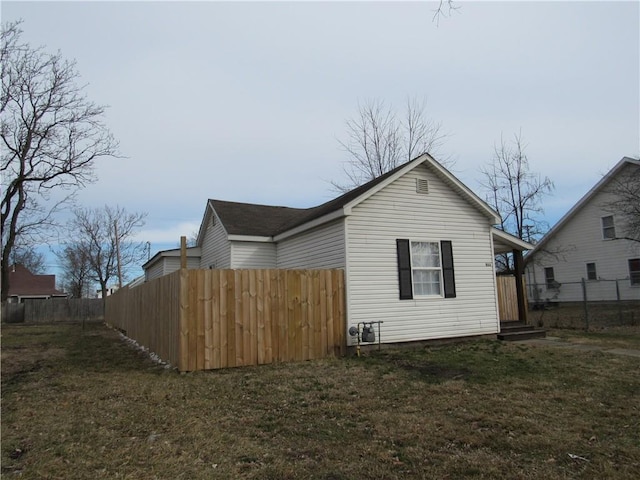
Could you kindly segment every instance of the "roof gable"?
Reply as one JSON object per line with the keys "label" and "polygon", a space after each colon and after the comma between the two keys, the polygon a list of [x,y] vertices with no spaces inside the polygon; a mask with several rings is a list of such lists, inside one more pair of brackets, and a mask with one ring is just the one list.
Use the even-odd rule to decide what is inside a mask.
{"label": "roof gable", "polygon": [[[215,212],[229,235],[239,235],[273,237],[340,211],[346,214],[355,206],[397,179],[421,165],[426,164],[455,191],[495,223],[499,222],[499,215],[453,175],[426,153],[415,159],[399,166],[392,170],[325,203],[315,207],[304,209],[232,202],[210,199],[209,204]],[[207,222],[208,212],[206,212],[203,222]],[[200,238],[203,232],[203,225],[201,227]]]}
{"label": "roof gable", "polygon": [[616,177],[623,169],[629,165],[633,165],[640,168],[640,160],[636,160],[628,157],[624,157],[605,175],[558,221],[536,245],[534,249],[526,258],[531,259],[534,254],[539,251],[573,218],[600,192],[603,191],[610,181]]}

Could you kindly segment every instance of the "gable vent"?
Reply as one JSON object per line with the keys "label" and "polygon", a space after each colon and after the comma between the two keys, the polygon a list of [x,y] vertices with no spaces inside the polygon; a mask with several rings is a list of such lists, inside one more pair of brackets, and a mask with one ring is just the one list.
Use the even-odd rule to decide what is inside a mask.
{"label": "gable vent", "polygon": [[416,179],[416,192],[419,194],[428,194],[429,192],[429,185],[428,180],[424,179]]}

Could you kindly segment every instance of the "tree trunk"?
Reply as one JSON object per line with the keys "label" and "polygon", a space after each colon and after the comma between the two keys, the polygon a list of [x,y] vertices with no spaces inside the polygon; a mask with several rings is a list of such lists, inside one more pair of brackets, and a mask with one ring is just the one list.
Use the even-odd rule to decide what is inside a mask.
{"label": "tree trunk", "polygon": [[9,250],[5,249],[2,253],[1,282],[1,300],[3,303],[7,301],[8,297],[9,287]]}

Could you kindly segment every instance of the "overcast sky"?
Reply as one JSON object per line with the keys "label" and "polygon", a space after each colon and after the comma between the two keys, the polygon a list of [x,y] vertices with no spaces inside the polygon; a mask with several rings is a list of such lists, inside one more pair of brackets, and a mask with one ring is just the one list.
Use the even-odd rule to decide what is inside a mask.
{"label": "overcast sky", "polygon": [[131,211],[148,211],[147,224],[139,239],[152,242],[151,254],[177,245],[180,235],[188,235],[198,228],[208,198],[298,207],[312,207],[336,196],[328,181],[343,180],[342,166],[347,157],[337,141],[345,138],[345,121],[356,114],[358,103],[374,98],[401,107],[408,97],[426,98],[428,113],[449,135],[440,153],[456,160],[453,173],[480,195],[480,168],[491,160],[495,142],[521,131],[532,170],[555,181],[555,193],[545,201],[546,218],[552,225],[621,158],[640,154],[640,2],[458,2],[459,10],[449,17],[432,22],[434,3],[328,2],[225,2],[1,2],[2,22],[22,19],[23,39],[75,60],[90,100],[108,106],[106,120],[126,158],[102,160],[97,169],[99,181],[84,190],[79,198],[85,206],[120,205]]}

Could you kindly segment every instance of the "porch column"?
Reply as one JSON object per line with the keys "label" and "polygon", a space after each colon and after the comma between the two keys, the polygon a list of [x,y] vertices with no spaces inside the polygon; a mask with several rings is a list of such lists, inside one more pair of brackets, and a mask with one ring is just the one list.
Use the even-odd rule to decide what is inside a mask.
{"label": "porch column", "polygon": [[519,320],[527,324],[527,315],[526,300],[524,288],[524,264],[522,251],[513,249],[512,253],[514,258],[515,280],[517,297]]}

